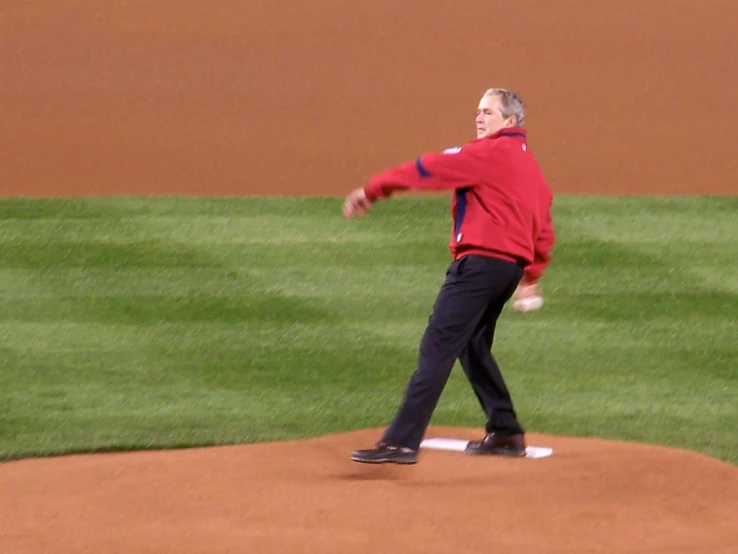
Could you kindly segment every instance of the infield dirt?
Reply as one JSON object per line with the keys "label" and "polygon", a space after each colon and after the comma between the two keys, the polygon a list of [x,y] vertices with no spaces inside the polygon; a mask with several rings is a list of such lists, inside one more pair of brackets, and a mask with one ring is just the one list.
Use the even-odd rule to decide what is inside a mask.
{"label": "infield dirt", "polygon": [[214,194],[344,194],[378,171],[428,150],[440,150],[473,139],[475,107],[484,90],[494,85],[520,90],[528,105],[529,140],[557,193],[606,194],[738,193],[738,77],[738,3],[733,0],[620,0],[616,2],[573,0],[502,0],[424,1],[281,0],[242,2],[231,0],[38,0],[31,2],[5,2],[0,8],[0,195]]}

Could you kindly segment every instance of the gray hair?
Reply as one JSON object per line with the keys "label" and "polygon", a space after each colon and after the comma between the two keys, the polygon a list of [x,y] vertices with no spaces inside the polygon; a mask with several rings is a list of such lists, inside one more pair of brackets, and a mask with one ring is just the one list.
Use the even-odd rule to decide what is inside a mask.
{"label": "gray hair", "polygon": [[509,90],[501,88],[491,88],[485,91],[484,96],[500,96],[501,111],[504,118],[515,117],[517,126],[522,126],[525,122],[525,104],[518,94]]}

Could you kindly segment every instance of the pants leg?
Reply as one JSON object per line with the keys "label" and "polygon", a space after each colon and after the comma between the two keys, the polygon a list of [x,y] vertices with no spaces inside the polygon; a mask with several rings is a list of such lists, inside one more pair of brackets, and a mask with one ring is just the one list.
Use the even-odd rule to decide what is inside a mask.
{"label": "pants leg", "polygon": [[384,434],[384,440],[417,449],[421,442],[454,363],[465,350],[490,305],[499,301],[510,289],[514,290],[522,275],[522,268],[514,263],[478,256],[468,256],[451,264],[435,302],[432,313],[420,344],[417,368],[410,378],[403,400],[391,424]]}
{"label": "pants leg", "polygon": [[505,304],[515,291],[514,285],[497,299],[491,303],[474,332],[466,348],[462,353],[459,359],[470,383],[487,417],[486,431],[506,435],[521,433],[525,432],[518,420],[514,409],[513,402],[498,365],[491,352],[497,321]]}

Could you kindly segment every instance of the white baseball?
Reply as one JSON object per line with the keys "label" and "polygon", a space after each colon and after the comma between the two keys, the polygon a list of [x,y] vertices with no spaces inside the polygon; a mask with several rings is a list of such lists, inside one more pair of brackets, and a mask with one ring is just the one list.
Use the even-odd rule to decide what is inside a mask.
{"label": "white baseball", "polygon": [[518,299],[513,302],[513,309],[518,312],[529,312],[539,310],[543,305],[544,301],[542,296],[535,295],[530,297]]}

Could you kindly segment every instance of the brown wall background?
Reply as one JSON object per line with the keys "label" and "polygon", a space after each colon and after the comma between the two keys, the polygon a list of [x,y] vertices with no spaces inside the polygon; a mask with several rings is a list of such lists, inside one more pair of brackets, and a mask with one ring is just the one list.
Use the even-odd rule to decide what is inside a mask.
{"label": "brown wall background", "polygon": [[557,193],[610,194],[650,193],[738,193],[738,2],[732,0],[253,0],[10,0],[0,3],[0,195],[195,194],[343,194],[375,172],[424,152],[460,144],[473,137],[475,105],[485,88],[498,85],[519,90],[527,101],[531,143]]}

